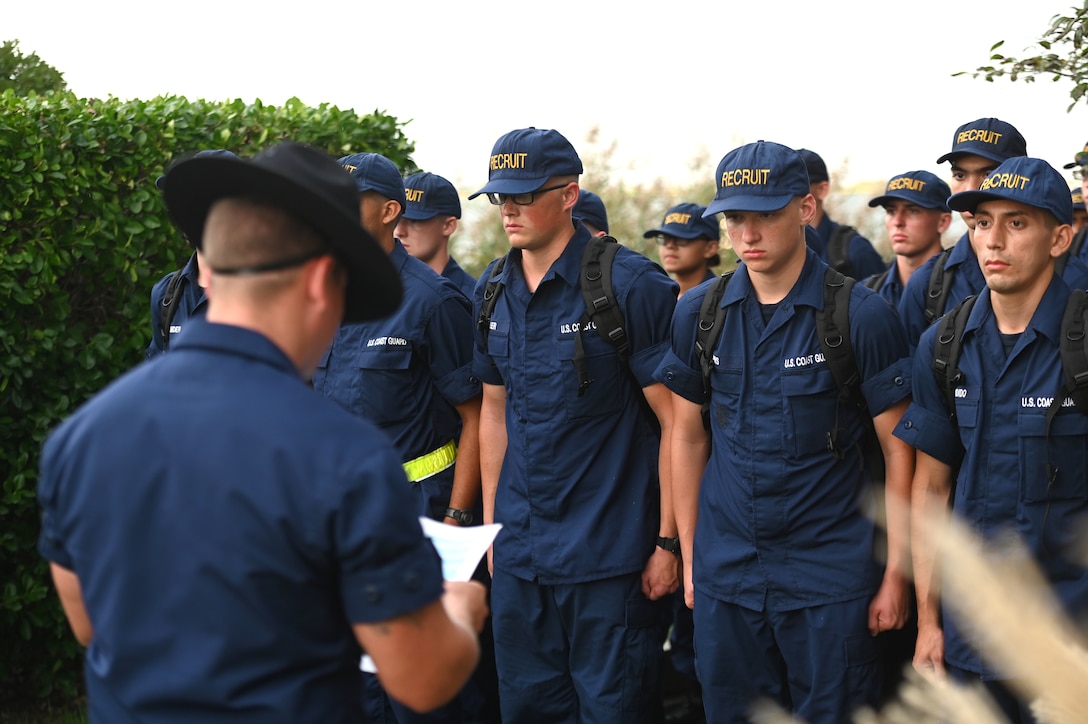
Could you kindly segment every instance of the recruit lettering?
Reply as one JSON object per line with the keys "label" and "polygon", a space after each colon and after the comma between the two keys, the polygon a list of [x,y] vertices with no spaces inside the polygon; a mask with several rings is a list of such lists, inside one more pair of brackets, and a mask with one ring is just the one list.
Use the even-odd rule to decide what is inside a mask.
{"label": "recruit lettering", "polygon": [[406,200],[410,202],[421,202],[424,194],[424,189],[415,189],[405,188]]}
{"label": "recruit lettering", "polygon": [[962,143],[968,141],[977,141],[988,144],[996,145],[1003,134],[992,130],[978,129],[969,129],[958,134],[957,139],[957,143]]}
{"label": "recruit lettering", "polygon": [[513,169],[522,169],[526,168],[527,153],[524,152],[520,153],[511,153],[495,154],[490,157],[490,170]]}
{"label": "recruit lettering", "polygon": [[678,213],[669,213],[665,219],[665,224],[671,224],[673,223],[683,225],[688,225],[692,214]]}
{"label": "recruit lettering", "polygon": [[749,185],[766,185],[768,181],[770,169],[734,169],[723,172],[721,179],[720,186],[723,187]]}
{"label": "recruit lettering", "polygon": [[923,180],[909,177],[901,177],[892,180],[888,185],[887,191],[891,191],[904,189],[914,191],[921,192],[924,188],[927,182]]}
{"label": "recruit lettering", "polygon": [[1019,174],[1005,173],[995,173],[985,179],[980,186],[980,190],[986,190],[996,188],[1007,188],[1013,190],[1023,190],[1030,179]]}

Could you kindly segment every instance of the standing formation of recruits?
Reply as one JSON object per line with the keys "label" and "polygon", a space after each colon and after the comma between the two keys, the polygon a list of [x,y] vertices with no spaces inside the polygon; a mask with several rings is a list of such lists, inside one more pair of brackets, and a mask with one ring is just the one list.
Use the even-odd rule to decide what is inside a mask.
{"label": "standing formation of recruits", "polygon": [[[1015,530],[1070,615],[1088,615],[1088,570],[1071,555],[1088,511],[1088,408],[1060,348],[1084,313],[1088,268],[1083,196],[1044,160],[1028,157],[1025,138],[1009,122],[982,117],[955,130],[948,183],[923,169],[896,174],[869,206],[882,207],[893,259],[884,262],[866,238],[826,215],[830,178],[818,154],[765,141],[742,145],[720,159],[711,204],[677,203],[645,237],[658,239],[661,266],[611,239],[601,197],[578,186],[583,162],[557,130],[518,128],[495,141],[481,195],[495,207],[511,247],[474,281],[449,254],[463,208],[454,186],[426,171],[404,178],[392,162],[373,152],[333,159],[305,145],[285,142],[246,160],[219,149],[178,160],[157,182],[175,225],[195,249],[189,263],[154,286],[149,359],[85,405],[48,437],[41,461],[42,550],[75,636],[85,645],[90,721],[599,722],[665,722],[661,683],[666,663],[690,680],[703,709],[684,721],[745,722],[755,701],[766,698],[813,724],[846,721],[859,706],[878,707],[902,667],[984,685],[1012,723],[1034,721],[1020,687],[941,600],[943,571],[923,517],[949,508],[995,548]],[[437,555],[416,521],[421,515],[454,526],[503,524],[474,582],[443,582]],[[941,243],[956,211],[968,231],[947,251]],[[719,273],[722,231],[740,263]],[[1088,186],[1088,146],[1067,167]],[[906,625],[907,652],[883,652]],[[360,672],[360,649],[376,664],[378,675]]]}

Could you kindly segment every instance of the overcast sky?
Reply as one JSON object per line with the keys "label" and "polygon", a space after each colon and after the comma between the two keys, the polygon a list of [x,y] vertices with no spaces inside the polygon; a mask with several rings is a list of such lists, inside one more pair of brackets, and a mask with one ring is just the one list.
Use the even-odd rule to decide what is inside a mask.
{"label": "overcast sky", "polygon": [[832,170],[844,168],[844,182],[880,179],[908,170],[927,169],[947,178],[948,171],[933,162],[950,147],[955,127],[979,117],[994,116],[1012,123],[1026,136],[1029,153],[1060,167],[1088,140],[1088,109],[1067,113],[1069,84],[978,81],[950,74],[988,63],[990,45],[1004,38],[1006,53],[1017,56],[1048,28],[1050,16],[1068,10],[1071,0],[1011,1],[912,0],[908,4],[863,0],[757,2],[682,0],[654,3],[551,0],[534,2],[315,0],[293,3],[190,0],[186,2],[12,0],[3,11],[1,39],[18,39],[23,53],[35,52],[64,73],[70,88],[80,96],[150,98],[162,94],[279,103],[294,95],[311,105],[326,102],[365,113],[377,108],[409,122],[405,133],[416,142],[416,163],[467,188],[485,184],[487,158],[498,135],[525,126],[559,129],[579,148],[592,127],[600,128],[602,142],[618,141],[617,158],[635,180],[659,177],[687,184],[694,158],[706,158],[693,177],[710,179],[719,158],[741,143],[763,139],[818,151]]}

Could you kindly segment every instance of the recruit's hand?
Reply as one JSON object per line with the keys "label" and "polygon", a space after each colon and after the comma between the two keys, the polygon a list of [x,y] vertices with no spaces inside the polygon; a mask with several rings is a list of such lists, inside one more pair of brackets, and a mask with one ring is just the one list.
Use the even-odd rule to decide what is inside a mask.
{"label": "recruit's hand", "polygon": [[938,626],[920,621],[917,641],[913,661],[913,666],[916,671],[925,676],[941,678],[945,677],[944,656],[944,641],[943,630]]}
{"label": "recruit's hand", "polygon": [[870,603],[868,615],[868,625],[871,635],[875,636],[882,632],[894,629],[901,629],[905,624],[909,616],[910,608],[909,583],[902,576],[889,570],[885,575],[879,590]]}
{"label": "recruit's hand", "polygon": [[656,600],[677,590],[680,580],[679,560],[676,555],[656,546],[654,551],[647,563],[642,574],[642,593],[651,600]]}
{"label": "recruit's hand", "polygon": [[477,635],[481,632],[489,612],[487,601],[487,590],[484,585],[476,581],[446,581],[442,602],[448,617],[454,622],[471,630]]}

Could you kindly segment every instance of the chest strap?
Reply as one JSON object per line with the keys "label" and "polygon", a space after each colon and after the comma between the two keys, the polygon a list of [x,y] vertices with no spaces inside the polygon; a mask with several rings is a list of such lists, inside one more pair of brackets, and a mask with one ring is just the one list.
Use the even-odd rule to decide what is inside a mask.
{"label": "chest strap", "polygon": [[435,450],[404,463],[403,467],[409,483],[419,482],[452,467],[455,462],[457,454],[456,443],[452,440]]}

